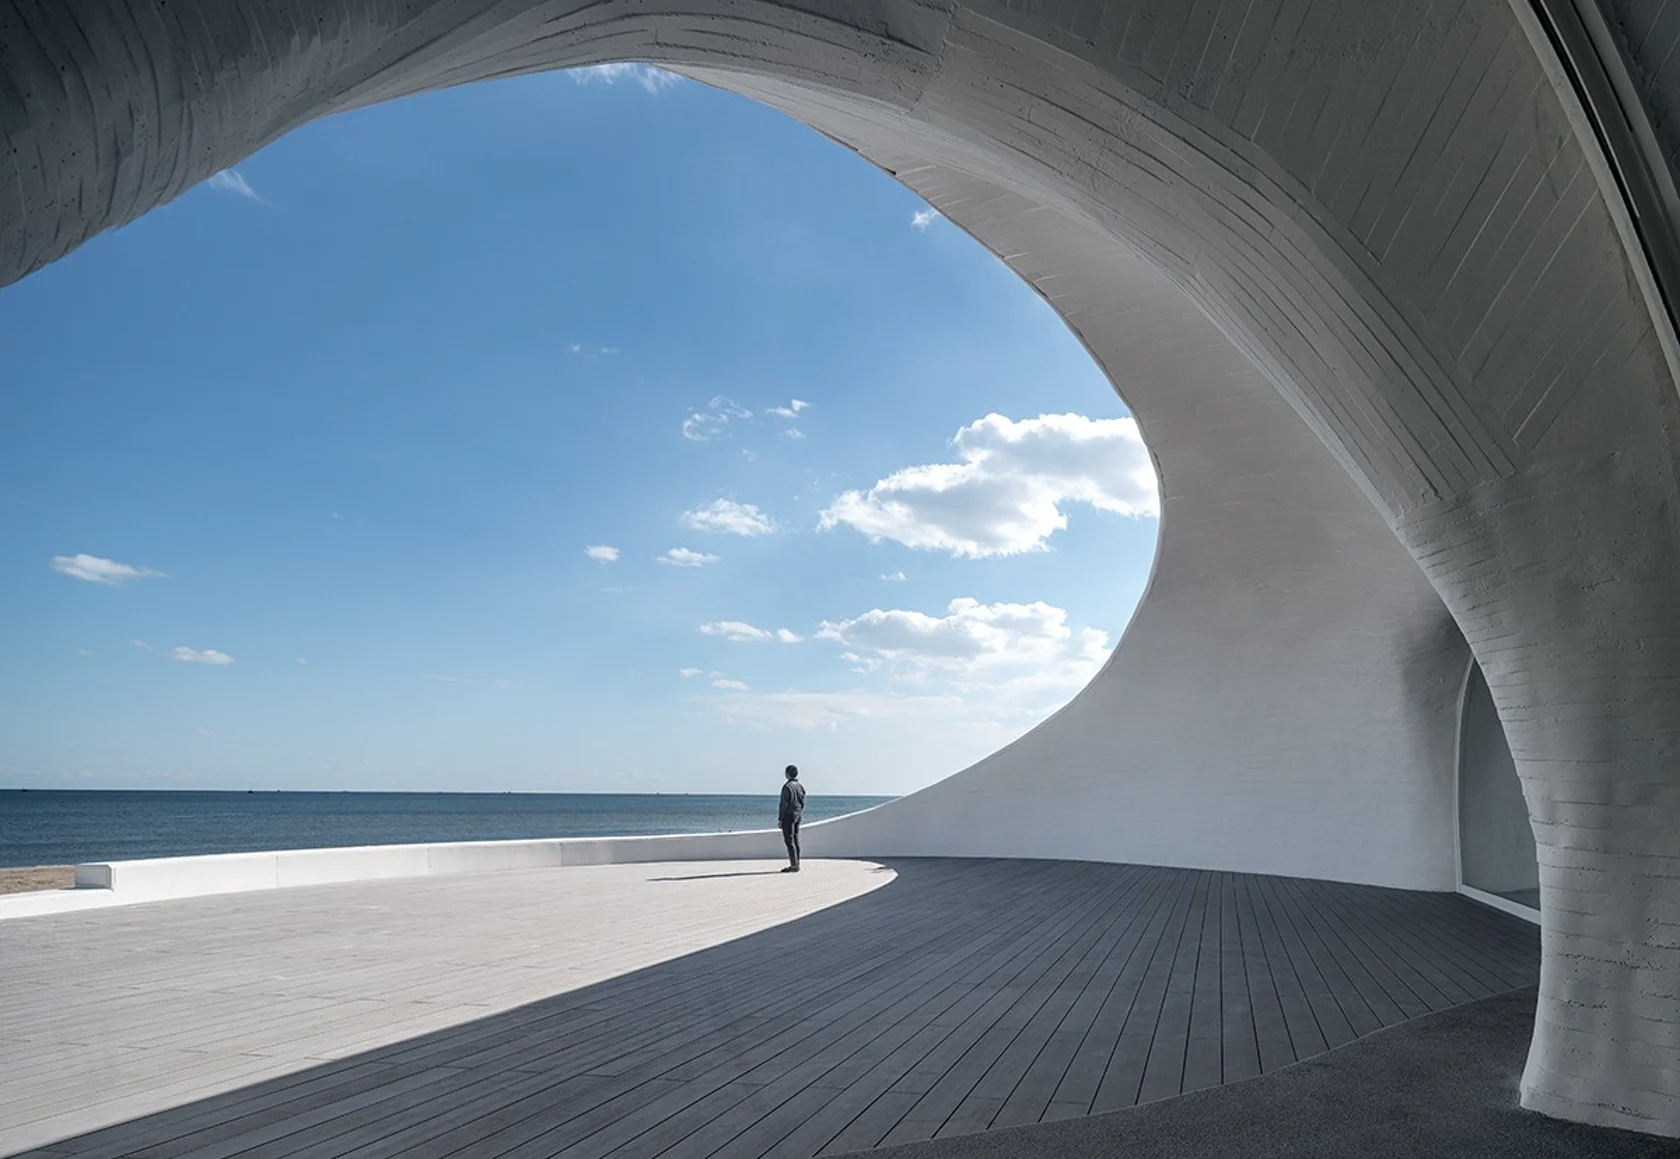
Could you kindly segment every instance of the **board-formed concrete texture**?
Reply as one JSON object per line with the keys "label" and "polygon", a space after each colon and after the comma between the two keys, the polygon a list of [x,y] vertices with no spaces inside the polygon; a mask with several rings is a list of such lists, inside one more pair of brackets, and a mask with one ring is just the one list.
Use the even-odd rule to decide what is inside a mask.
{"label": "board-formed concrete texture", "polygon": [[1469,653],[1483,670],[1523,784],[1538,848],[1544,959],[1522,1104],[1557,1116],[1680,1136],[1680,484],[1676,478],[1676,151],[1680,130],[1676,6],[1651,0],[613,0],[302,0],[284,5],[176,0],[0,0],[0,284],[25,275],[315,118],[442,86],[563,66],[646,59],[770,102],[845,143],[920,192],[1031,282],[1069,321],[1131,405],[1158,460],[1165,498],[1157,575],[1111,663],[1073,703],[1020,742],[922,795],[812,832],[812,850],[1071,856],[1451,889],[1457,695]]}

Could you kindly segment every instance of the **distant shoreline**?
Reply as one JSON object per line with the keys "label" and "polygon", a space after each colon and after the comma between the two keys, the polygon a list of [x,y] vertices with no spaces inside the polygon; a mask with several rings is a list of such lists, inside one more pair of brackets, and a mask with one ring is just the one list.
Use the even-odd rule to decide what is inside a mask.
{"label": "distant shoreline", "polygon": [[[777,805],[776,793],[708,794],[376,792],[34,789],[0,793],[0,867],[14,868],[295,849],[712,833],[774,829]],[[811,823],[884,804],[890,798],[811,793],[804,816]]]}
{"label": "distant shoreline", "polygon": [[[751,792],[575,790],[355,789],[222,788],[177,785],[173,786],[123,787],[32,786],[0,787],[0,793],[146,793],[173,794],[186,793],[242,795],[283,793],[325,795],[402,796],[468,796],[489,797],[512,796],[547,797],[651,797],[742,798],[775,797],[779,787]],[[847,799],[897,799],[895,794],[830,794]]]}
{"label": "distant shoreline", "polygon": [[0,895],[68,889],[74,886],[74,867],[67,865],[12,868],[0,868]]}

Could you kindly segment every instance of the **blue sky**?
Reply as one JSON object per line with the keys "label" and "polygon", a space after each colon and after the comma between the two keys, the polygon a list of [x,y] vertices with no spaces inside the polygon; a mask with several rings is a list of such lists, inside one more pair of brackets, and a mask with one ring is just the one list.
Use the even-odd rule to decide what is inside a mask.
{"label": "blue sky", "polygon": [[0,604],[8,645],[0,672],[0,786],[758,792],[796,761],[816,792],[899,794],[958,770],[1065,703],[1117,640],[1146,580],[1154,549],[1153,478],[1124,406],[1054,313],[993,257],[885,175],[797,123],[742,98],[638,68],[515,79],[423,96],[309,125],[175,201],[0,293],[0,346],[7,350],[0,443]]}

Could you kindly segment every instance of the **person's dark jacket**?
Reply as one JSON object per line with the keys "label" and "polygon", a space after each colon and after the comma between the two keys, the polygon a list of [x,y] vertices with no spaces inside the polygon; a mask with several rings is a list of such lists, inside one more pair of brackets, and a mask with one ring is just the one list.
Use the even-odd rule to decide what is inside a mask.
{"label": "person's dark jacket", "polygon": [[797,823],[801,820],[806,794],[804,786],[798,780],[789,780],[784,785],[781,792],[778,813],[778,824],[784,827]]}

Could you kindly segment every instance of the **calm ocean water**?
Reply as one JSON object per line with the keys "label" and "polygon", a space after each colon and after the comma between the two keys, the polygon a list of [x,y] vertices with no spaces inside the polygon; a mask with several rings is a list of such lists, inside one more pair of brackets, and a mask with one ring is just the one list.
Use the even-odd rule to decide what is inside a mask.
{"label": "calm ocean water", "polygon": [[[712,832],[775,827],[777,797],[773,795],[696,795],[372,793],[0,790],[0,866],[23,866],[274,849],[422,842]],[[808,798],[804,818],[812,822],[874,806],[891,798],[813,795]]]}

